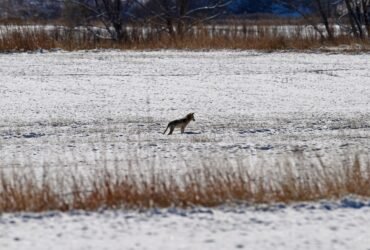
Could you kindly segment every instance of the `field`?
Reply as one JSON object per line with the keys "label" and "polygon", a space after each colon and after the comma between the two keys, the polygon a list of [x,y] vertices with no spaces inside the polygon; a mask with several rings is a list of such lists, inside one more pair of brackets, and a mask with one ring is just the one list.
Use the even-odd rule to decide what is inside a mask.
{"label": "field", "polygon": [[[1,54],[1,61],[0,140],[1,150],[1,163],[6,166],[23,164],[36,166],[45,163],[49,165],[61,164],[95,165],[95,161],[136,160],[140,162],[158,160],[162,167],[172,166],[181,168],[184,161],[191,163],[205,157],[218,158],[230,158],[251,156],[282,155],[298,150],[310,156],[335,154],[342,155],[350,151],[368,151],[370,146],[369,136],[370,118],[369,108],[370,96],[369,54],[355,55],[278,53],[267,54],[250,52],[119,52],[106,52],[93,52],[21,54]],[[182,117],[190,112],[195,112],[196,121],[189,124],[184,136],[178,132],[171,136],[161,135],[170,120]]]}
{"label": "field", "polygon": [[[304,159],[308,172],[310,164],[322,160],[329,163],[345,161],[357,155],[362,162],[369,163],[370,134],[370,55],[366,53],[351,54],[278,52],[264,53],[253,51],[134,51],[96,50],[92,51],[0,54],[0,167],[6,171],[32,169],[41,176],[45,168],[57,172],[77,171],[84,174],[103,168],[146,173],[154,169],[178,175],[201,166],[243,163],[255,170],[261,165],[274,174],[276,164],[284,161]],[[337,201],[256,207],[245,204],[226,205],[215,208],[192,208],[183,210],[179,208],[149,209],[144,212],[100,209],[94,212],[71,211],[67,213],[56,212],[32,213],[9,213],[0,215],[0,247],[7,249],[65,249],[121,249],[123,244],[132,249],[212,249],[216,248],[289,249],[366,249],[369,245],[366,226],[370,218],[368,201],[355,197],[348,197]],[[183,135],[178,130],[171,136],[162,134],[169,121],[180,118],[194,111],[196,122],[191,122]],[[292,241],[287,240],[288,235],[292,235]]]}

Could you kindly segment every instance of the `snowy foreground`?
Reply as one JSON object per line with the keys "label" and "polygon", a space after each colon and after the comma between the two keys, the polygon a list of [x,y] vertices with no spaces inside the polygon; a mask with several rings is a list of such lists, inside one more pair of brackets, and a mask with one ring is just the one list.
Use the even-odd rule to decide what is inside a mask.
{"label": "snowy foreground", "polygon": [[282,249],[344,249],[368,250],[370,246],[370,203],[348,198],[336,203],[330,202],[322,202],[314,205],[304,204],[289,207],[279,206],[258,209],[245,207],[229,207],[214,209],[201,209],[181,210],[175,209],[150,211],[145,213],[138,213],[119,211],[104,211],[99,213],[73,212],[64,214],[55,212],[40,214],[29,214],[7,215],[0,216],[0,248],[6,250],[10,249],[25,250],[31,249],[46,250],[51,249],[70,250],[93,249],[100,250],[107,249],[111,250],[128,249],[200,249]]}
{"label": "snowy foreground", "polygon": [[[175,172],[190,167],[196,167],[206,159],[218,160],[259,159],[269,162],[298,153],[311,160],[318,156],[334,159],[347,156],[354,152],[368,154],[370,147],[370,54],[333,54],[230,52],[179,52],[175,51],[129,52],[106,51],[86,52],[73,52],[0,54],[0,166],[4,168],[38,167],[45,165],[58,169],[78,166],[85,170],[110,165],[125,167],[128,161],[135,162],[137,167],[171,168]],[[26,214],[0,214],[0,249],[10,250],[33,249],[236,249],[370,249],[370,205],[349,198],[338,202],[328,202],[284,207],[278,206],[257,209],[243,205],[212,209],[163,210],[140,213],[133,211],[117,211]],[[190,124],[184,135],[176,134],[169,136],[162,134],[168,122],[181,117],[190,112],[195,112],[196,121]]]}

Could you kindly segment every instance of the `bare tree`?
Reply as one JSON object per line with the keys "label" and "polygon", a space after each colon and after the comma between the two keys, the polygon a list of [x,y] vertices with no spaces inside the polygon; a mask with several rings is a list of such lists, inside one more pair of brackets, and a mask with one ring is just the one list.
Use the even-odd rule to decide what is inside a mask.
{"label": "bare tree", "polygon": [[370,39],[370,20],[369,22],[370,14],[370,0],[344,0],[343,6],[345,6],[344,10],[342,14],[339,19],[339,24],[343,25],[342,19],[346,16],[351,27],[351,32],[357,37],[364,39],[366,32]]}
{"label": "bare tree", "polygon": [[64,3],[62,15],[63,20],[66,25],[72,28],[74,27],[83,25],[85,22],[86,17],[89,15],[89,11],[88,11],[83,7],[74,3],[74,0],[65,0]]}
{"label": "bare tree", "polygon": [[144,3],[137,1],[137,2],[145,13],[147,23],[159,27],[159,31],[166,31],[172,38],[181,37],[192,29],[195,25],[207,22],[218,17],[224,12],[226,8],[233,0],[160,0],[149,0]]}
{"label": "bare tree", "polygon": [[370,0],[362,0],[363,15],[365,27],[366,27],[368,38],[370,38]]}
{"label": "bare tree", "polygon": [[370,38],[370,0],[361,0],[363,13],[363,18],[364,22],[367,32],[368,37]]}
{"label": "bare tree", "polygon": [[[275,2],[283,6],[288,9],[297,13],[309,23],[320,35],[321,39],[333,39],[334,36],[332,26],[330,20],[335,9],[335,6],[339,0],[280,0],[275,0]],[[321,22],[325,26],[326,36],[324,32],[320,27]],[[317,12],[318,16],[314,14]],[[319,22],[317,21],[319,16]]]}
{"label": "bare tree", "polygon": [[322,22],[324,23],[325,29],[327,33],[329,39],[333,39],[334,37],[332,28],[330,24],[329,23],[329,18],[331,15],[333,7],[333,2],[329,0],[314,0],[316,6],[320,15]]}
{"label": "bare tree", "polygon": [[65,4],[73,4],[84,10],[83,12],[85,16],[83,18],[85,27],[86,27],[98,37],[105,38],[95,28],[96,25],[93,25],[98,21],[102,23],[105,29],[109,35],[109,38],[118,41],[125,39],[124,25],[130,17],[130,9],[134,4],[135,0],[63,0]]}

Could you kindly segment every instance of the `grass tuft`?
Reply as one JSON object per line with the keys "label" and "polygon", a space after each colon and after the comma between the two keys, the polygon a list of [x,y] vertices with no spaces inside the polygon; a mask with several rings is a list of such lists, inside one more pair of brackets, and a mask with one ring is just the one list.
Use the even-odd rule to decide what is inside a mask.
{"label": "grass tuft", "polygon": [[[239,160],[235,165],[225,160],[222,164],[205,163],[198,168],[190,168],[179,174],[172,172],[153,170],[143,173],[134,170],[120,171],[119,167],[112,169],[103,168],[90,174],[71,171],[62,174],[56,171],[51,172],[49,168],[44,167],[41,174],[36,172],[35,168],[25,168],[21,171],[17,169],[11,170],[4,168],[0,169],[0,212],[14,212],[27,211],[38,212],[50,210],[70,211],[75,209],[96,210],[102,207],[112,209],[126,208],[131,209],[143,209],[157,207],[163,208],[170,207],[185,207],[199,206],[212,207],[229,203],[242,202],[255,204],[286,203],[335,199],[351,195],[370,197],[370,162],[356,157],[352,160],[348,160],[335,164],[328,164],[319,159],[315,164],[303,159],[304,168],[298,168],[296,164],[286,163],[268,168],[252,168],[243,164]],[[301,159],[289,159],[289,162],[302,161]]]}

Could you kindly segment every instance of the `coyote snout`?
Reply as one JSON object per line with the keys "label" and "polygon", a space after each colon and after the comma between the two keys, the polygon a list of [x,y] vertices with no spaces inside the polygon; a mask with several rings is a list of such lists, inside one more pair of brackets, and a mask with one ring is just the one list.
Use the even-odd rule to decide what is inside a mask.
{"label": "coyote snout", "polygon": [[180,127],[181,129],[181,133],[184,133],[185,129],[185,127],[189,124],[191,120],[195,122],[194,113],[189,113],[189,114],[184,117],[184,118],[172,121],[169,123],[166,129],[163,133],[164,135],[169,127],[170,129],[170,131],[168,135],[170,135],[173,133],[174,129]]}

